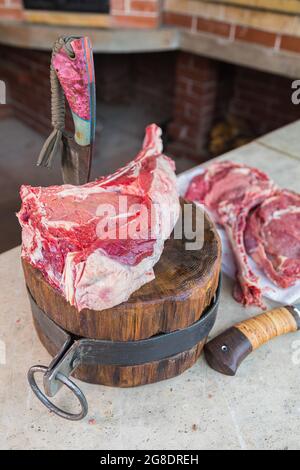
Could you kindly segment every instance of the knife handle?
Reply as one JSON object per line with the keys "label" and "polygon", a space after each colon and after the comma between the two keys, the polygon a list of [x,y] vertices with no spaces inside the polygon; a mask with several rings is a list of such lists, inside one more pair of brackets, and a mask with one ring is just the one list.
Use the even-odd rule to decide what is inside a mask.
{"label": "knife handle", "polygon": [[300,313],[293,307],[288,306],[274,309],[236,324],[206,344],[205,349],[205,356],[208,363],[212,368],[221,373],[232,376],[236,374],[238,368],[242,362],[250,353],[269,341],[274,338],[289,333],[294,332],[300,329]]}
{"label": "knife handle", "polygon": [[[85,146],[89,145],[94,141],[95,133],[95,123],[96,119],[95,112],[96,107],[95,96],[95,82],[93,58],[92,47],[88,37],[70,37],[65,39],[64,43],[65,47],[61,47],[58,51],[54,51],[52,58],[52,65],[54,69],[69,105],[73,118],[75,131],[74,138],[77,144],[81,146]],[[68,47],[72,52],[71,56]]]}

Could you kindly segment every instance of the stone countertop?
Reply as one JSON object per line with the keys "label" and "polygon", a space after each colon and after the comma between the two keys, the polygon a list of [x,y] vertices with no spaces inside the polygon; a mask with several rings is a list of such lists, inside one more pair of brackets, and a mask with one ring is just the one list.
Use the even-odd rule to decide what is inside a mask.
{"label": "stone countertop", "polygon": [[[131,389],[122,389],[79,383],[89,402],[89,414],[83,421],[77,422],[66,421],[49,414],[33,394],[28,385],[26,376],[28,368],[35,363],[49,364],[50,357],[38,341],[33,326],[20,263],[20,247],[0,255],[1,308],[0,315],[0,345],[6,349],[6,363],[0,364],[0,449],[8,449],[192,449],[300,449],[300,408],[299,389],[300,385],[299,362],[293,360],[300,348],[300,333],[278,338],[252,354],[243,364],[234,378],[220,375],[208,367],[203,357],[190,369],[180,376],[163,382]],[[256,166],[266,171],[280,185],[299,191],[300,171],[300,121],[221,157]],[[224,277],[219,315],[212,337],[234,323],[259,312],[254,308],[245,309],[231,298],[232,281]],[[63,389],[54,400],[62,407],[74,406],[73,398]],[[1,363],[5,357],[1,354]]]}
{"label": "stone countertop", "polygon": [[119,53],[146,52],[176,50],[179,48],[180,33],[177,28],[166,27],[155,29],[120,29],[70,26],[66,26],[37,24],[22,22],[0,22],[0,44],[24,48],[49,51],[57,38],[62,35],[79,36],[83,36],[87,35],[91,40],[94,53]]}
{"label": "stone countertop", "polygon": [[218,60],[288,77],[294,79],[300,75],[300,63],[298,54],[280,50],[273,50],[250,43],[241,41],[234,41],[210,34],[197,32],[197,34],[174,27],[165,26],[155,29],[128,29],[90,28],[36,24],[24,22],[0,22],[0,44],[10,46],[40,50],[50,50],[57,37],[61,35],[88,35],[92,43],[94,53],[118,53],[155,52],[179,50]]}

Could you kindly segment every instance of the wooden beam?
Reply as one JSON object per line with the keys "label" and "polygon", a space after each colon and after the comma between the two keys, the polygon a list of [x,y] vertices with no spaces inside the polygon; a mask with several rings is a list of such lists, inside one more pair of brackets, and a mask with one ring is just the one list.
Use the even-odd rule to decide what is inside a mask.
{"label": "wooden beam", "polygon": [[240,6],[248,8],[261,9],[276,12],[280,12],[296,14],[300,14],[300,4],[299,0],[204,0],[205,2],[212,3],[216,3],[230,5]]}
{"label": "wooden beam", "polygon": [[297,54],[291,53],[284,51],[278,51],[246,42],[225,40],[216,36],[210,35],[203,33],[198,33],[195,41],[195,33],[183,32],[181,34],[180,49],[184,51],[234,64],[243,66],[258,70],[292,78],[294,79],[300,76],[300,62]]}
{"label": "wooden beam", "polygon": [[25,10],[24,12],[25,21],[32,23],[55,25],[77,26],[84,27],[90,27],[107,28],[111,26],[111,16],[107,14],[89,13],[62,12],[52,11]]}
{"label": "wooden beam", "polygon": [[0,23],[0,43],[17,47],[45,50],[50,50],[57,37],[63,34],[84,35],[88,34],[93,45],[93,52],[114,53],[152,52],[157,51],[182,50],[211,58],[289,77],[297,79],[300,75],[300,66],[299,55],[282,50],[278,51],[246,42],[225,40],[219,37],[203,33],[193,34],[195,33],[181,31],[174,28],[164,28],[156,30],[119,30],[58,26],[34,25],[27,23]]}
{"label": "wooden beam", "polygon": [[128,29],[128,30],[101,28],[74,27],[59,25],[54,26],[14,22],[16,23],[0,22],[0,44],[4,44],[17,47],[29,49],[47,50],[50,51],[55,40],[61,35],[73,35],[75,36],[88,35],[91,40],[94,53],[120,53],[165,51],[179,49],[180,33],[176,28],[165,28],[154,30],[144,30]]}
{"label": "wooden beam", "polygon": [[[237,5],[229,4],[230,0],[224,4],[217,0],[165,0],[164,5],[164,10],[170,12],[179,14],[190,15],[196,17],[201,17],[243,26],[256,28],[262,30],[276,33],[296,36],[300,36],[300,15],[291,16],[291,14],[252,9],[248,7],[242,8]],[[296,0],[300,5],[300,0]]]}

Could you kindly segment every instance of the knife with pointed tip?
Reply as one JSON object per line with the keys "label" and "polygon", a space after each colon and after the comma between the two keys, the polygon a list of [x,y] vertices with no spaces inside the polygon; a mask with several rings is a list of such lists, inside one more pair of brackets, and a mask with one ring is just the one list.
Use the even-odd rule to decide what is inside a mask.
{"label": "knife with pointed tip", "polygon": [[76,184],[81,184],[86,183],[89,179],[90,173],[95,132],[95,115],[96,111],[95,88],[95,81],[92,48],[88,37],[69,37],[65,39],[65,46],[52,56],[52,63],[71,110],[74,123],[75,132],[73,137],[64,132],[62,139],[63,141],[62,164],[63,179],[65,183]]}
{"label": "knife with pointed tip", "polygon": [[282,335],[300,330],[300,303],[292,306],[279,307],[236,324],[206,344],[204,351],[207,362],[213,369],[225,375],[234,376],[243,360],[253,351],[274,338]]}

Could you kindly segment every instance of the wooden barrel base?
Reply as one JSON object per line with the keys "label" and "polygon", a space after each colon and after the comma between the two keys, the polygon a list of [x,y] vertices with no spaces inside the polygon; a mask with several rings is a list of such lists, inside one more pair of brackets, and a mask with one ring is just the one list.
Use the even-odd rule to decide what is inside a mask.
{"label": "wooden barrel base", "polygon": [[[28,261],[23,258],[23,266],[26,284],[32,297],[40,309],[61,328],[70,334],[79,338],[124,342],[141,340],[187,328],[197,322],[212,303],[218,287],[221,262],[221,243],[215,227],[207,214],[200,208],[192,204],[192,213],[188,214],[184,209],[185,202],[181,200],[183,216],[181,220],[183,234],[188,221],[195,231],[199,230],[193,237],[203,241],[201,248],[187,249],[186,243],[192,243],[189,238],[178,239],[173,235],[166,241],[163,253],[159,261],[154,267],[155,279],[134,292],[128,301],[114,307],[100,311],[85,309],[79,312],[55,289],[50,286],[39,270],[30,265]],[[128,387],[152,383],[178,375],[193,365],[198,358],[203,348],[208,331],[204,332],[200,342],[191,348],[164,359],[133,366],[93,365],[82,365],[74,372],[74,376],[86,382],[122,387]],[[37,323],[35,326],[41,342],[52,355],[56,355],[57,351],[46,331],[41,331]]]}
{"label": "wooden barrel base", "polygon": [[[41,272],[24,259],[22,261],[25,279],[28,289],[39,307],[57,324],[67,331],[77,336],[88,338],[115,341],[134,341],[148,338],[158,334],[170,332],[187,327],[197,321],[205,310],[211,303],[218,286],[221,261],[221,243],[215,227],[206,213],[200,208],[193,205],[192,224],[195,228],[197,219],[200,240],[203,236],[203,245],[201,249],[187,250],[186,243],[191,243],[189,239],[175,239],[173,235],[166,241],[163,253],[159,261],[154,267],[155,279],[134,292],[128,300],[114,307],[100,311],[84,309],[80,312],[73,306],[55,289],[46,281]],[[184,214],[182,223],[184,226],[185,218],[189,216]]]}
{"label": "wooden barrel base", "polygon": [[[162,360],[135,366],[110,366],[84,365],[77,368],[73,375],[77,379],[90,383],[116,387],[133,387],[153,383],[174,377],[181,374],[195,364],[201,353],[206,342],[206,338],[191,349]],[[40,341],[52,357],[55,356],[58,351],[54,344],[50,340],[40,327],[33,317],[34,325]]]}

